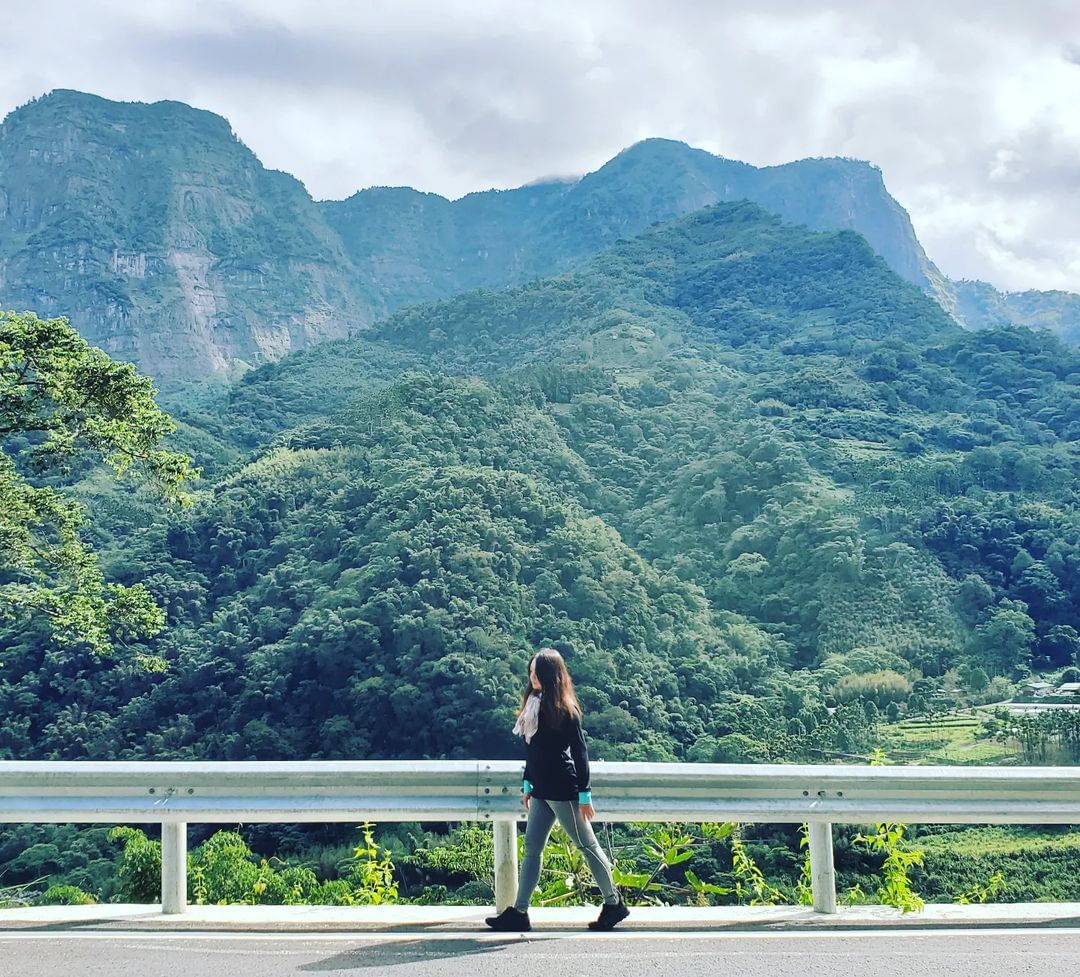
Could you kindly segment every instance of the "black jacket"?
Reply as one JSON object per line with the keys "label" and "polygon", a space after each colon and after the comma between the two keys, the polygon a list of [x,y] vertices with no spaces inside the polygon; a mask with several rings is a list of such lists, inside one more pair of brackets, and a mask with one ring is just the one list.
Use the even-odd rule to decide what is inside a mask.
{"label": "black jacket", "polygon": [[523,779],[532,785],[532,796],[542,799],[579,801],[579,794],[590,791],[590,772],[588,752],[580,719],[571,715],[557,729],[546,726],[542,720],[536,733],[526,747],[526,761]]}

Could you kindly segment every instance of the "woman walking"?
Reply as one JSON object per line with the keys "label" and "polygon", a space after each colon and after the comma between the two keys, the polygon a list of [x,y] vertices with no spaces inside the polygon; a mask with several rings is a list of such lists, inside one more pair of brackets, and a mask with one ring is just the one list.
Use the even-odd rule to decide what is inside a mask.
{"label": "woman walking", "polygon": [[583,854],[605,899],[599,918],[588,924],[591,930],[609,930],[630,914],[613,883],[611,868],[589,823],[596,813],[591,802],[589,759],[581,722],[582,715],[564,659],[555,649],[543,648],[530,660],[529,679],[513,732],[526,740],[526,760],[522,790],[524,805],[528,813],[524,857],[515,904],[485,922],[494,929],[504,931],[525,931],[531,928],[527,909],[540,876],[542,853],[556,819]]}

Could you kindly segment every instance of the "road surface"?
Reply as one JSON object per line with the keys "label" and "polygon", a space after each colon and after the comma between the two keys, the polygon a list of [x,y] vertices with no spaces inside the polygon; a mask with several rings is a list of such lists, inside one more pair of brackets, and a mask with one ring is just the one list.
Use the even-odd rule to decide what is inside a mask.
{"label": "road surface", "polygon": [[1080,929],[902,931],[705,933],[699,932],[592,934],[546,932],[518,937],[441,932],[433,934],[273,934],[241,933],[17,931],[0,932],[0,974],[22,977],[252,977],[280,977],[313,974],[423,975],[427,977],[608,977],[834,977],[838,974],[856,974],[860,977],[1058,977],[1079,972]]}

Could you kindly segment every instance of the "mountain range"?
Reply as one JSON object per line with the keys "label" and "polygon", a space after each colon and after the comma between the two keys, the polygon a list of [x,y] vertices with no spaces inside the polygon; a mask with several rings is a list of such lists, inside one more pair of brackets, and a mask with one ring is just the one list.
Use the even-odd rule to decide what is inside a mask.
{"label": "mountain range", "polygon": [[502,288],[561,271],[651,226],[723,201],[750,200],[787,221],[818,230],[849,229],[860,233],[897,274],[926,291],[961,323],[974,329],[1014,322],[1049,329],[1073,341],[1080,339],[1080,297],[1059,291],[1002,294],[983,282],[950,282],[928,259],[903,208],[889,194],[877,167],[850,159],[811,159],[762,169],[660,138],[641,141],[581,180],[534,183],[514,190],[477,192],[454,201],[407,188],[369,188],[343,201],[314,201],[294,177],[265,168],[221,117],[177,102],[123,103],[61,89],[12,111],[0,126],[0,306],[68,316],[84,336],[118,358],[135,361],[167,390],[210,378],[228,380],[259,364],[367,329],[402,308],[478,288]]}

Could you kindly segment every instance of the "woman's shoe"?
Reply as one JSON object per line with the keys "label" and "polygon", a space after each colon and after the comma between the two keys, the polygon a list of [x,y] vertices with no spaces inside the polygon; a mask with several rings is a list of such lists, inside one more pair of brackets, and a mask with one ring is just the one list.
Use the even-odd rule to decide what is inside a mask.
{"label": "woman's shoe", "polygon": [[531,927],[528,913],[520,911],[513,907],[509,907],[497,916],[485,918],[487,925],[496,931],[520,932],[529,931]]}
{"label": "woman's shoe", "polygon": [[614,904],[603,904],[599,918],[587,925],[590,930],[610,930],[629,915],[629,910],[620,896],[619,901]]}

